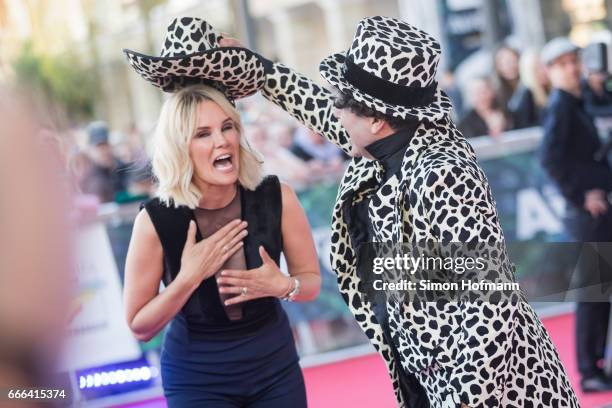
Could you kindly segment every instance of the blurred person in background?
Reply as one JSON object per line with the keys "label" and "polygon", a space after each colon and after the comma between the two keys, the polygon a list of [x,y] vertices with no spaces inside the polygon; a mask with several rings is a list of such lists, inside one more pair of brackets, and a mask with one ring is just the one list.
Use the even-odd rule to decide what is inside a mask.
{"label": "blurred person in background", "polygon": [[93,122],[87,127],[88,143],[88,148],[87,152],[91,161],[91,165],[88,171],[84,176],[80,185],[82,193],[96,195],[102,203],[114,201],[116,194],[127,190],[126,175],[126,164],[117,158],[114,154],[112,147],[109,142],[109,132],[108,125],[104,122],[98,122]]}
{"label": "blurred person in background", "polygon": [[[440,244],[454,242],[492,244],[500,249],[486,248],[482,254],[489,263],[489,272],[514,282],[514,266],[509,260],[490,187],[470,145],[457,129],[449,116],[453,105],[434,81],[441,51],[439,43],[428,34],[400,20],[375,15],[361,20],[349,50],[329,56],[320,63],[320,74],[337,90],[335,94],[284,65],[261,58],[266,67],[267,77],[262,94],[314,131],[321,134],[352,156],[338,192],[332,221],[331,264],[337,276],[339,290],[356,320],[384,360],[400,407],[579,406],[564,368],[546,330],[522,293],[513,301],[463,300],[455,302],[426,302],[395,299],[383,290],[368,291],[372,271],[362,259],[362,245],[374,242]],[[225,37],[221,45],[239,48],[240,42]],[[388,279],[402,279],[401,273]]]}
{"label": "blurred person in background", "polygon": [[319,178],[330,177],[335,179],[340,175],[339,173],[344,170],[344,160],[345,156],[341,149],[326,139],[320,134],[309,129],[303,126],[299,126],[296,130],[293,144],[290,149],[293,154],[306,162],[310,171],[315,177]]}
{"label": "blurred person in background", "polygon": [[508,103],[508,108],[511,115],[514,129],[519,129],[537,126],[540,126],[550,91],[550,81],[547,73],[546,66],[542,62],[538,51],[534,49],[528,49],[522,53],[520,60],[520,82],[519,86]]}
{"label": "blurred person in background", "polygon": [[[19,390],[25,387],[56,388],[52,386],[56,360],[60,353],[66,328],[69,318],[73,279],[69,238],[71,234],[66,209],[70,207],[60,164],[62,159],[57,143],[41,139],[42,134],[46,138],[50,135],[30,113],[33,107],[20,104],[16,96],[3,90],[0,94],[0,120],[3,124],[0,134],[0,184],[2,191],[0,199],[0,274],[2,282],[0,286],[0,388],[4,392],[10,389]],[[40,399],[35,405],[30,401],[14,399],[10,401],[10,406],[39,406]],[[71,393],[67,386],[65,393],[68,401]]]}
{"label": "blurred person in background", "polygon": [[596,126],[601,140],[604,145],[598,155],[599,158],[607,158],[608,162],[612,164],[612,78],[609,72],[608,65],[608,48],[606,44],[602,43],[591,43],[584,48],[582,52],[583,62],[585,77],[582,82],[582,92],[584,101],[585,109],[594,120]]}
{"label": "blurred person in background", "polygon": [[264,174],[277,174],[280,179],[295,188],[299,189],[305,187],[315,180],[309,170],[308,166],[304,161],[293,154],[289,149],[276,145],[274,140],[270,136],[266,127],[256,124],[252,124],[245,127],[245,134],[257,149],[263,156],[263,170]]}
{"label": "blurred person in background", "polygon": [[293,144],[290,149],[293,154],[307,162],[314,160],[325,162],[329,162],[334,160],[341,159],[342,155],[340,149],[316,132],[302,126],[300,126],[295,131]]}
{"label": "blurred person in background", "polygon": [[140,133],[135,125],[131,125],[127,133],[117,135],[120,142],[115,144],[113,147],[114,156],[119,164],[117,171],[119,175],[121,175],[126,188],[115,193],[115,201],[119,203],[133,202],[144,198],[153,196],[155,187],[155,181],[152,172],[150,160],[147,156]]}
{"label": "blurred person in background", "polygon": [[269,126],[268,127],[268,133],[271,143],[284,149],[289,151],[293,143],[294,137],[295,127],[285,123],[282,121],[276,121]]}
{"label": "blurred person in background", "polygon": [[140,163],[135,161],[127,170],[127,192],[132,197],[152,197],[155,193],[156,186],[150,162]]}
{"label": "blurred person in background", "polygon": [[86,177],[90,172],[93,165],[92,161],[87,153],[79,150],[75,143],[72,150],[66,153],[66,172],[67,170],[73,200],[75,204],[71,216],[78,224],[93,220],[97,216],[100,200],[97,195],[84,193],[81,188]]}
{"label": "blurred person in background", "polygon": [[608,118],[612,117],[612,90],[611,77],[608,71],[608,48],[606,44],[600,43],[591,43],[585,49],[585,53],[591,52],[591,55],[586,56],[586,64],[583,64],[586,77],[582,83],[582,90],[585,103],[585,108],[590,115],[594,118]]}
{"label": "blurred person in background", "polygon": [[452,114],[454,119],[462,118],[465,114],[464,109],[464,105],[463,96],[461,91],[457,84],[456,79],[454,73],[450,70],[446,70],[442,76],[440,80],[440,87],[446,92],[449,97],[451,101],[453,106],[453,110]]}
{"label": "blurred person in background", "polygon": [[467,138],[489,135],[493,137],[497,137],[509,128],[509,121],[504,111],[498,107],[494,89],[491,80],[485,77],[479,77],[471,80],[468,85],[466,91],[471,107],[460,121],[458,126],[462,133]]}
{"label": "blurred person in background", "polygon": [[507,114],[508,103],[519,87],[520,79],[520,69],[519,64],[520,56],[520,52],[506,43],[497,49],[494,59],[495,83],[495,93],[499,108]]}
{"label": "blurred person in background", "polygon": [[[602,146],[592,118],[586,111],[581,86],[582,67],[577,47],[567,38],[559,37],[549,42],[542,51],[542,59],[547,66],[553,90],[550,96],[543,125],[544,137],[541,149],[542,164],[568,203],[565,225],[574,240],[578,242],[612,242],[612,215],[607,197],[612,188],[612,172],[606,160],[597,160],[596,155]],[[581,385],[584,392],[612,391],[612,382],[598,365],[598,361],[603,358],[610,314],[610,302],[593,302],[586,300],[577,304],[575,315],[576,323],[575,330],[578,367],[582,378]],[[597,271],[578,268],[578,273],[583,280]]]}
{"label": "blurred person in background", "polygon": [[68,163],[67,162],[68,169],[74,181],[74,185],[75,191],[81,192],[81,187],[84,183],[85,179],[90,172],[93,165],[93,163],[89,156],[86,152],[75,149],[74,151],[70,152],[67,159]]}
{"label": "blurred person in background", "polygon": [[133,123],[128,128],[126,135],[125,141],[129,147],[130,155],[130,162],[145,162],[148,160],[148,156],[146,152],[145,140],[143,134],[143,133],[137,125]]}
{"label": "blurred person in background", "polygon": [[115,135],[118,142],[114,143],[112,147],[112,151],[116,159],[117,159],[124,163],[130,163],[133,161],[132,148],[130,143],[126,140],[126,136],[122,133],[116,132]]}
{"label": "blurred person in background", "polygon": [[[318,259],[307,218],[293,190],[273,176],[263,177],[260,156],[248,144],[238,112],[230,102],[256,92],[261,86],[264,73],[257,56],[247,50],[223,50],[217,46],[219,35],[204,21],[193,18],[179,18],[170,23],[165,41],[172,49],[162,48],[162,59],[125,50],[132,67],[147,80],[173,94],[163,104],[153,142],[153,171],[158,182],[157,197],[147,202],[136,218],[126,261],[125,276],[126,317],[130,328],[139,340],[146,342],[170,323],[164,338],[161,357],[161,372],[164,391],[169,407],[306,408],[306,394],[295,343],[286,314],[279,301],[311,301],[318,295],[321,282]],[[281,252],[285,255],[289,276],[278,268]],[[158,64],[159,60],[175,62],[173,70]],[[176,76],[186,66],[192,77]],[[246,65],[254,69],[249,76],[243,74]],[[218,66],[218,57],[228,63]],[[159,292],[160,280],[166,288]]]}
{"label": "blurred person in background", "polygon": [[593,117],[608,117],[612,116],[612,93],[609,87],[610,76],[607,72],[591,71],[587,71],[587,76],[583,83],[583,91],[585,102],[585,107],[588,113]]}

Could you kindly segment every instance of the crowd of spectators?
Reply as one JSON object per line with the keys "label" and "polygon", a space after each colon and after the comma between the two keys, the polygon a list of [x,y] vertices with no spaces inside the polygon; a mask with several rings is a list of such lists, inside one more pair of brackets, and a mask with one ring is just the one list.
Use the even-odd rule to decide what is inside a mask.
{"label": "crowd of spectators", "polygon": [[[546,65],[542,61],[539,50],[531,49],[521,51],[509,45],[505,44],[498,48],[494,55],[494,66],[490,75],[473,77],[467,81],[465,87],[459,90],[454,79],[443,78],[442,85],[452,99],[459,130],[468,138],[486,135],[496,137],[506,131],[537,126],[541,126],[551,89],[551,84]],[[587,107],[593,117],[611,116],[612,91],[608,85],[609,75],[601,69],[584,66],[583,93]]]}
{"label": "crowd of spectators", "polygon": [[494,57],[494,65],[491,75],[474,77],[469,80],[459,96],[454,91],[454,99],[463,98],[462,104],[454,103],[459,128],[466,138],[488,135],[496,138],[505,131],[535,126],[539,126],[542,110],[545,106],[550,87],[545,68],[535,50],[528,50],[522,53],[508,45],[504,44],[496,50]]}
{"label": "crowd of spectators", "polygon": [[[100,203],[115,202],[122,203],[141,200],[155,193],[155,182],[146,150],[147,135],[140,131],[134,126],[124,133],[112,131],[107,123],[100,121],[95,121],[80,129],[76,130],[71,134],[72,146],[66,153],[68,165],[75,190],[84,195],[95,197]],[[265,174],[275,174],[298,190],[305,189],[314,184],[326,181],[336,182],[343,172],[348,157],[338,148],[320,135],[305,128],[258,95],[242,101],[237,105],[242,117],[245,135],[251,146],[262,155]]]}
{"label": "crowd of spectators", "polygon": [[66,154],[68,168],[74,190],[84,195],[95,196],[100,203],[113,202],[126,202],[143,198],[152,195],[154,191],[154,181],[145,149],[144,139],[138,131],[134,128],[125,134],[113,133],[105,122],[97,121],[91,123],[83,129],[74,130],[69,136],[71,144]]}

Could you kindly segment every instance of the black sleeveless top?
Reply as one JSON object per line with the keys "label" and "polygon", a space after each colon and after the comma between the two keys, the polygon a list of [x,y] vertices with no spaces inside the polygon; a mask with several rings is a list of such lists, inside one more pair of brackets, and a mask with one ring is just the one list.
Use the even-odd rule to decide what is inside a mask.
{"label": "black sleeveless top", "polygon": [[[269,297],[258,299],[243,303],[243,314],[241,319],[232,321],[227,316],[219,296],[216,280],[213,276],[203,281],[192,294],[179,313],[185,318],[190,333],[197,337],[209,339],[230,339],[254,332],[266,325],[274,322],[283,312],[278,299]],[[279,179],[275,176],[267,176],[253,192],[239,186],[242,218],[248,222],[248,234],[245,238],[243,249],[248,270],[261,266],[262,262],[258,249],[261,244],[278,265],[282,248],[281,218],[282,210],[282,200]],[[196,221],[194,211],[185,206],[169,207],[161,203],[157,197],[145,203],[143,207],[147,210],[161,242],[164,255],[164,270],[162,280],[166,286],[175,278],[180,269],[182,251],[186,241],[189,221]],[[200,242],[202,238],[198,229],[196,240]]]}

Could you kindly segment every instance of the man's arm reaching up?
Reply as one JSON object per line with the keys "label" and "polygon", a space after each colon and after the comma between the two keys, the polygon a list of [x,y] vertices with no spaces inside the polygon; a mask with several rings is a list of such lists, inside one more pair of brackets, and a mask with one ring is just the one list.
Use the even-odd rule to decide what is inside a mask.
{"label": "man's arm reaching up", "polygon": [[[265,85],[262,91],[264,97],[280,107],[308,128],[322,135],[350,155],[352,150],[348,135],[334,114],[333,98],[334,96],[332,92],[304,76],[279,63],[275,63],[260,56],[265,67],[267,76]],[[223,37],[220,41],[220,45],[224,47],[245,47],[236,40],[228,37]]]}

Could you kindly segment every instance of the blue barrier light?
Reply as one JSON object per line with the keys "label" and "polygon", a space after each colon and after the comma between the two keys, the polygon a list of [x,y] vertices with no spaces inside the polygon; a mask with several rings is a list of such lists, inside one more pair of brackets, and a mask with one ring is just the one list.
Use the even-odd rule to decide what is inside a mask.
{"label": "blue barrier light", "polygon": [[87,399],[91,399],[128,392],[152,386],[159,374],[158,368],[149,365],[145,358],[138,360],[120,363],[78,371],[76,374],[77,383],[82,395]]}

